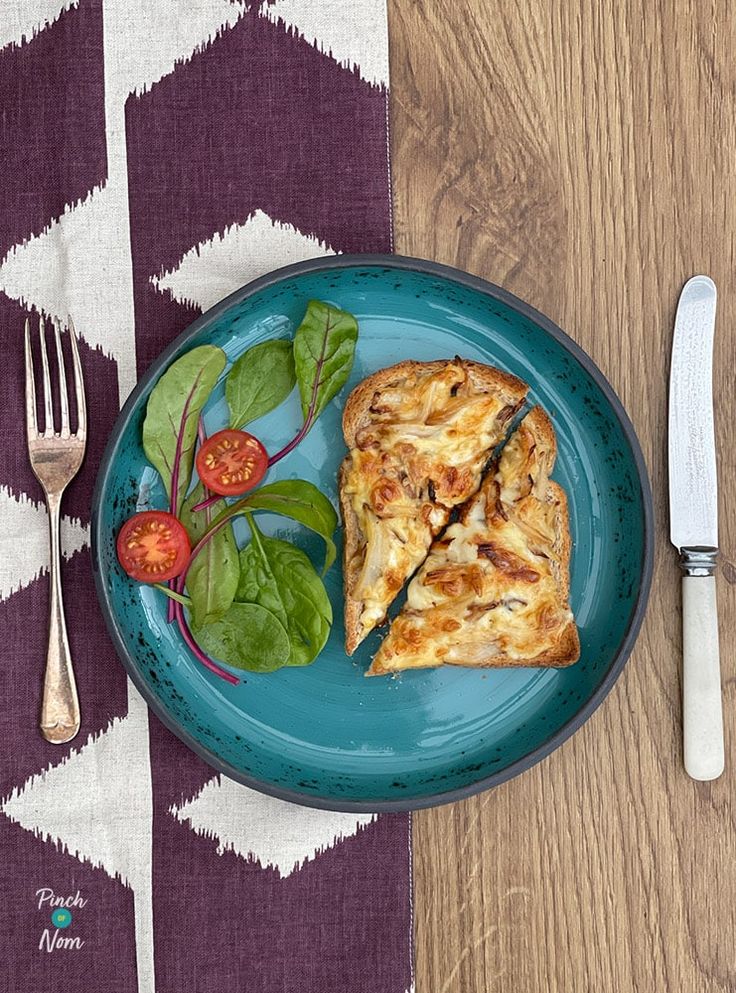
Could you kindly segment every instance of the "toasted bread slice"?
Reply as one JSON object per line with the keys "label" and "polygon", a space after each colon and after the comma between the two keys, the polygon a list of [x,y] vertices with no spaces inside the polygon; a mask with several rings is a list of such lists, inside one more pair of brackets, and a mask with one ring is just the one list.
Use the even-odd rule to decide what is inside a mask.
{"label": "toasted bread slice", "polygon": [[405,669],[439,666],[444,664],[481,667],[504,666],[567,666],[579,658],[579,636],[568,601],[571,544],[565,492],[549,478],[556,456],[556,440],[551,421],[539,406],[528,413],[503,450],[494,471],[489,472],[477,494],[462,508],[460,520],[435,541],[423,566],[409,585],[406,605],[394,621],[367,674],[386,674]]}
{"label": "toasted bread slice", "polygon": [[480,486],[482,470],[490,455],[502,439],[510,419],[523,403],[528,387],[515,377],[480,363],[457,359],[422,363],[409,360],[379,371],[355,387],[344,408],[343,433],[350,452],[340,468],[339,487],[344,533],[345,622],[347,651],[350,655],[369,632],[384,620],[389,605],[427,555],[432,540],[447,523],[452,508],[466,501]]}

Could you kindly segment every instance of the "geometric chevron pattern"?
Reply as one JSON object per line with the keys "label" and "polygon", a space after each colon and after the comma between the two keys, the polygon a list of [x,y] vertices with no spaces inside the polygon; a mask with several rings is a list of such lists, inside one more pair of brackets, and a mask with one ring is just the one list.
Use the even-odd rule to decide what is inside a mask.
{"label": "geometric chevron pattern", "polygon": [[[270,991],[404,993],[411,984],[408,817],[334,814],[295,807],[220,779],[151,716],[116,659],[97,609],[88,553],[91,490],[104,443],[118,410],[142,370],[195,316],[234,289],[276,266],[318,255],[392,249],[386,119],[389,53],[383,0],[5,0],[0,5],[0,158],[4,165],[4,208],[0,231],[0,321],[6,408],[22,411],[23,363],[20,335],[28,314],[75,321],[88,391],[90,438],[85,464],[65,497],[62,531],[69,631],[83,711],[83,728],[74,742],[52,749],[36,731],[48,607],[46,517],[42,494],[28,466],[21,421],[9,419],[0,448],[0,623],[6,652],[0,732],[9,747],[0,768],[0,825],[4,990],[65,989],[73,993]],[[69,927],[58,933],[36,895],[52,889],[57,898],[78,898]]]}

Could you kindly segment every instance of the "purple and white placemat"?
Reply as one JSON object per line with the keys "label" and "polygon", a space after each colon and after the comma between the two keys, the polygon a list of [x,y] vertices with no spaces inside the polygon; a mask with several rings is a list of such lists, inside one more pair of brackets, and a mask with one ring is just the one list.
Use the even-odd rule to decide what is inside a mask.
{"label": "purple and white placemat", "polygon": [[[1,989],[16,993],[135,993],[403,993],[411,987],[410,825],[408,816],[373,817],[313,811],[270,799],[217,776],[151,716],[113,653],[94,595],[88,547],[91,490],[99,459],[118,409],[143,369],[200,312],[243,283],[276,266],[324,253],[391,250],[387,122],[388,51],[385,0],[0,0],[0,319],[3,417],[0,450],[0,624],[4,657],[0,687]],[[45,506],[27,462],[23,428],[22,327],[28,312],[72,319],[80,336],[91,416],[87,461],[64,501],[64,573],[68,620],[83,713],[82,731],[69,746],[53,747],[40,739],[37,722],[46,641],[48,566]]]}

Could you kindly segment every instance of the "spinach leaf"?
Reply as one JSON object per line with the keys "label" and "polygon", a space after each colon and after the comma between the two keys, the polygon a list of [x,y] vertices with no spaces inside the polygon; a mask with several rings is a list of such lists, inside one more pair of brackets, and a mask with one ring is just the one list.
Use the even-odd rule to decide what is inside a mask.
{"label": "spinach leaf", "polygon": [[286,628],[292,646],[288,666],[303,666],[312,663],[322,649],[329,635],[332,622],[332,609],[323,584],[307,555],[290,543],[262,535],[252,516],[247,514],[252,536],[251,543],[240,552],[240,579],[236,596],[237,600],[258,603],[272,612]]}
{"label": "spinach leaf", "polygon": [[358,334],[358,326],[355,317],[349,313],[317,300],[312,300],[308,304],[303,321],[295,332],[293,349],[296,373],[306,431],[310,428],[325,406],[339,391],[345,383],[352,367]]}
{"label": "spinach leaf", "polygon": [[290,655],[289,637],[281,621],[271,612],[259,604],[234,602],[221,618],[198,628],[193,627],[193,632],[200,647],[211,656],[237,668],[257,672],[270,672],[282,667],[288,662]]}
{"label": "spinach leaf", "polygon": [[[215,533],[191,563],[186,579],[186,588],[191,600],[192,619],[194,626],[198,628],[223,616],[233,602],[239,579],[238,550],[231,526],[227,525]],[[212,507],[193,514],[192,508],[204,498],[205,490],[199,482],[186,499],[181,509],[181,520],[188,532],[194,547],[210,525],[212,516],[225,506],[224,501],[220,501]]]}
{"label": "spinach leaf", "polygon": [[218,498],[218,503],[211,508],[207,508],[200,512],[194,512],[193,508],[200,502],[202,502],[209,493],[199,480],[185,499],[181,509],[180,519],[188,533],[193,547],[207,530],[211,522],[211,518],[221,511],[226,505],[222,498]]}
{"label": "spinach leaf", "polygon": [[250,422],[274,409],[289,395],[296,381],[292,345],[290,341],[274,339],[258,344],[247,350],[232,366],[225,383],[225,394],[230,412],[230,426],[234,429],[241,429]]}
{"label": "spinach leaf", "polygon": [[322,537],[326,546],[325,560],[323,572],[333,563],[336,556],[336,549],[332,536],[337,525],[337,516],[329,500],[310,482],[298,479],[277,481],[253,491],[239,501],[230,505],[217,515],[207,533],[213,533],[222,526],[224,522],[251,510],[261,510],[268,511],[288,517],[301,523]]}
{"label": "spinach leaf", "polygon": [[225,366],[226,360],[225,353],[218,347],[205,345],[193,349],[174,361],[161,377],[149,396],[142,433],[144,449],[147,457],[160,474],[169,497],[171,513],[178,515],[191,478],[199,415]]}

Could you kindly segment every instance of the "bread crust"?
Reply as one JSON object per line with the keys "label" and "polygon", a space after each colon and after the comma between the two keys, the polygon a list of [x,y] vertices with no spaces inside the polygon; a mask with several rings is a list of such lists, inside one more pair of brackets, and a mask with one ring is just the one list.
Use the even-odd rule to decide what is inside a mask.
{"label": "bread crust", "polygon": [[362,610],[362,603],[354,598],[355,575],[349,565],[355,554],[360,550],[361,541],[357,518],[349,498],[345,492],[344,482],[349,456],[345,456],[338,472],[339,502],[343,525],[343,555],[345,645],[347,654],[352,655],[360,641],[359,635],[360,629],[359,623]]}
{"label": "bread crust", "polygon": [[[452,363],[466,369],[473,383],[497,393],[509,405],[515,407],[522,403],[528,391],[528,385],[511,374],[479,362],[461,359],[439,359],[425,362],[407,360],[379,370],[362,380],[350,393],[343,410],[342,427],[345,443],[349,449],[356,448],[356,435],[371,419],[370,409],[376,392],[411,376],[439,372]],[[354,598],[355,575],[348,565],[361,547],[361,536],[357,518],[345,491],[345,478],[350,457],[348,454],[341,464],[338,475],[339,502],[343,524],[343,552],[345,645],[347,654],[351,656],[360,642],[360,622],[362,603]]]}
{"label": "bread crust", "polygon": [[532,433],[538,446],[543,445],[548,451],[545,467],[547,474],[554,466],[557,455],[557,440],[553,425],[548,415],[541,406],[536,405],[527,413],[521,422],[520,427],[524,427]]}
{"label": "bread crust", "polygon": [[[557,556],[557,573],[556,577],[565,601],[569,600],[569,568],[572,546],[570,530],[567,496],[563,488],[550,478],[547,482],[546,502],[557,506],[557,510],[555,526],[557,538],[555,549]],[[529,411],[522,422],[533,434],[538,444],[545,445],[548,453],[545,468],[546,473],[551,473],[557,458],[557,438],[552,422],[542,407],[537,405]]]}
{"label": "bread crust", "polygon": [[[580,649],[578,631],[573,619],[561,632],[558,643],[551,649],[531,659],[515,660],[506,655],[493,656],[481,662],[468,663],[449,661],[438,662],[434,661],[428,662],[424,668],[437,668],[443,666],[451,666],[476,669],[489,668],[556,667],[561,668],[574,664],[579,658]],[[372,663],[364,675],[369,676],[396,674],[406,670],[399,668],[383,667],[379,656]],[[409,667],[413,670],[423,667],[417,665]]]}

